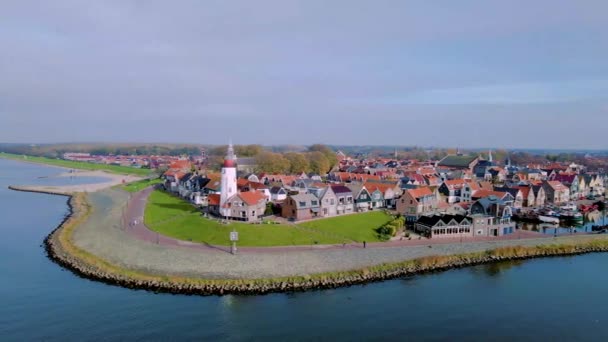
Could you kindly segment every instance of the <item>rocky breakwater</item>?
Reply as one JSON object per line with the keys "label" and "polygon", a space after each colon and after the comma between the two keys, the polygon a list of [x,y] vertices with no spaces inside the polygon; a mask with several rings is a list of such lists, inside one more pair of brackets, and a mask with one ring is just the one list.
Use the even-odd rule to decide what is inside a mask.
{"label": "rocky breakwater", "polygon": [[[584,240],[570,241],[560,244],[551,241],[535,246],[519,246],[503,247],[482,252],[453,255],[430,256],[396,263],[388,263],[350,271],[325,273],[292,277],[261,279],[230,279],[222,280],[180,277],[148,274],[124,268],[106,261],[76,246],[72,241],[72,234],[77,227],[87,220],[93,208],[88,204],[86,193],[75,193],[70,195],[68,200],[69,214],[61,223],[45,240],[45,247],[49,258],[60,264],[80,276],[110,284],[128,288],[180,294],[205,295],[244,294],[252,295],[279,292],[290,292],[341,287],[391,279],[399,277],[495,262],[553,256],[571,255],[595,252],[608,252],[608,238],[602,235],[590,236]],[[29,189],[25,190],[14,189],[20,191],[36,191]]]}

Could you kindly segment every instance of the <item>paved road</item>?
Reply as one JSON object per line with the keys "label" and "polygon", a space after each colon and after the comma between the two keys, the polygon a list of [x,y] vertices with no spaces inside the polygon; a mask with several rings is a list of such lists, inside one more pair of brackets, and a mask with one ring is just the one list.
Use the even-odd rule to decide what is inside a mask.
{"label": "paved road", "polygon": [[[110,262],[126,268],[162,275],[173,275],[206,278],[257,278],[289,276],[358,269],[382,263],[397,262],[432,255],[444,255],[482,251],[502,246],[523,245],[533,246],[544,243],[561,242],[599,237],[581,236],[557,238],[523,238],[519,240],[499,240],[480,242],[446,243],[446,241],[429,244],[429,239],[422,245],[401,245],[405,242],[399,241],[400,245],[387,245],[383,247],[372,245],[365,249],[360,246],[343,248],[339,246],[318,247],[313,250],[307,247],[253,248],[240,248],[237,256],[227,253],[227,247],[216,247],[189,243],[158,235],[150,231],[141,223],[129,228],[124,225],[130,219],[142,219],[145,202],[150,190],[132,196],[131,200],[123,190],[108,189],[87,195],[93,208],[90,218],[74,232],[73,240],[76,245]],[[128,219],[124,220],[126,211]]]}
{"label": "paved road", "polygon": [[[175,239],[167,236],[161,235],[149,229],[143,222],[144,213],[148,197],[154,188],[150,187],[133,194],[129,202],[125,217],[125,223],[128,233],[141,240],[154,243],[163,246],[178,246],[214,252],[230,252],[230,246],[221,246],[197,243]],[[456,238],[397,240],[385,242],[367,243],[367,249],[376,248],[440,245],[457,244],[471,242],[497,241],[529,239],[552,238],[552,236],[535,232],[518,230],[515,234],[498,237],[478,237]],[[349,244],[302,246],[264,247],[238,247],[239,253],[273,253],[293,251],[325,250],[362,249],[362,244],[350,243]]]}

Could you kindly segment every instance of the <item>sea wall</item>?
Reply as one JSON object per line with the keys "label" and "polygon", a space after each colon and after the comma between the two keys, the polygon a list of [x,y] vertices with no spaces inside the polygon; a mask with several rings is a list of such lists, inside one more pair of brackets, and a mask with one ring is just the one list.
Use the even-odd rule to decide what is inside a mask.
{"label": "sea wall", "polygon": [[[391,279],[399,277],[495,262],[554,256],[572,255],[595,252],[608,252],[608,239],[591,237],[585,240],[560,244],[550,241],[546,244],[530,247],[516,246],[499,248],[482,252],[443,256],[431,256],[395,263],[382,264],[361,269],[343,272],[332,272],[283,278],[223,280],[177,277],[141,273],[112,264],[74,245],[71,238],[74,231],[81,223],[85,222],[94,209],[88,203],[86,193],[74,193],[68,200],[69,214],[45,240],[44,245],[49,258],[82,277],[128,288],[180,294],[205,295],[240,294],[252,295],[279,292],[287,292],[334,288]],[[20,191],[37,191],[16,189]]]}

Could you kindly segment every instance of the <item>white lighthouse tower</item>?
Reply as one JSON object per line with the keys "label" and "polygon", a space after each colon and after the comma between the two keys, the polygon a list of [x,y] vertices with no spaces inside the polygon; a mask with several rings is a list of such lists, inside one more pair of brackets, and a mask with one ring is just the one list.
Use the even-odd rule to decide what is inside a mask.
{"label": "white lighthouse tower", "polygon": [[230,216],[230,209],[225,207],[226,202],[233,196],[237,193],[237,179],[236,156],[231,142],[229,143],[227,154],[224,160],[223,166],[221,172],[221,181],[220,204],[220,213],[224,216]]}

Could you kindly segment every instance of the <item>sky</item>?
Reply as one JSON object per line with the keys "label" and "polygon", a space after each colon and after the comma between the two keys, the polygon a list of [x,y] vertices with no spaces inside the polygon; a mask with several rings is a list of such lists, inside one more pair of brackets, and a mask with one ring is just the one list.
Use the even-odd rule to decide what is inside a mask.
{"label": "sky", "polygon": [[230,139],[237,144],[310,144],[436,146],[469,148],[473,147],[607,149],[606,133],[608,122],[608,1],[602,0],[459,0],[397,0],[213,1],[195,0],[157,1],[3,0],[0,6],[0,142],[168,142],[222,144]]}

